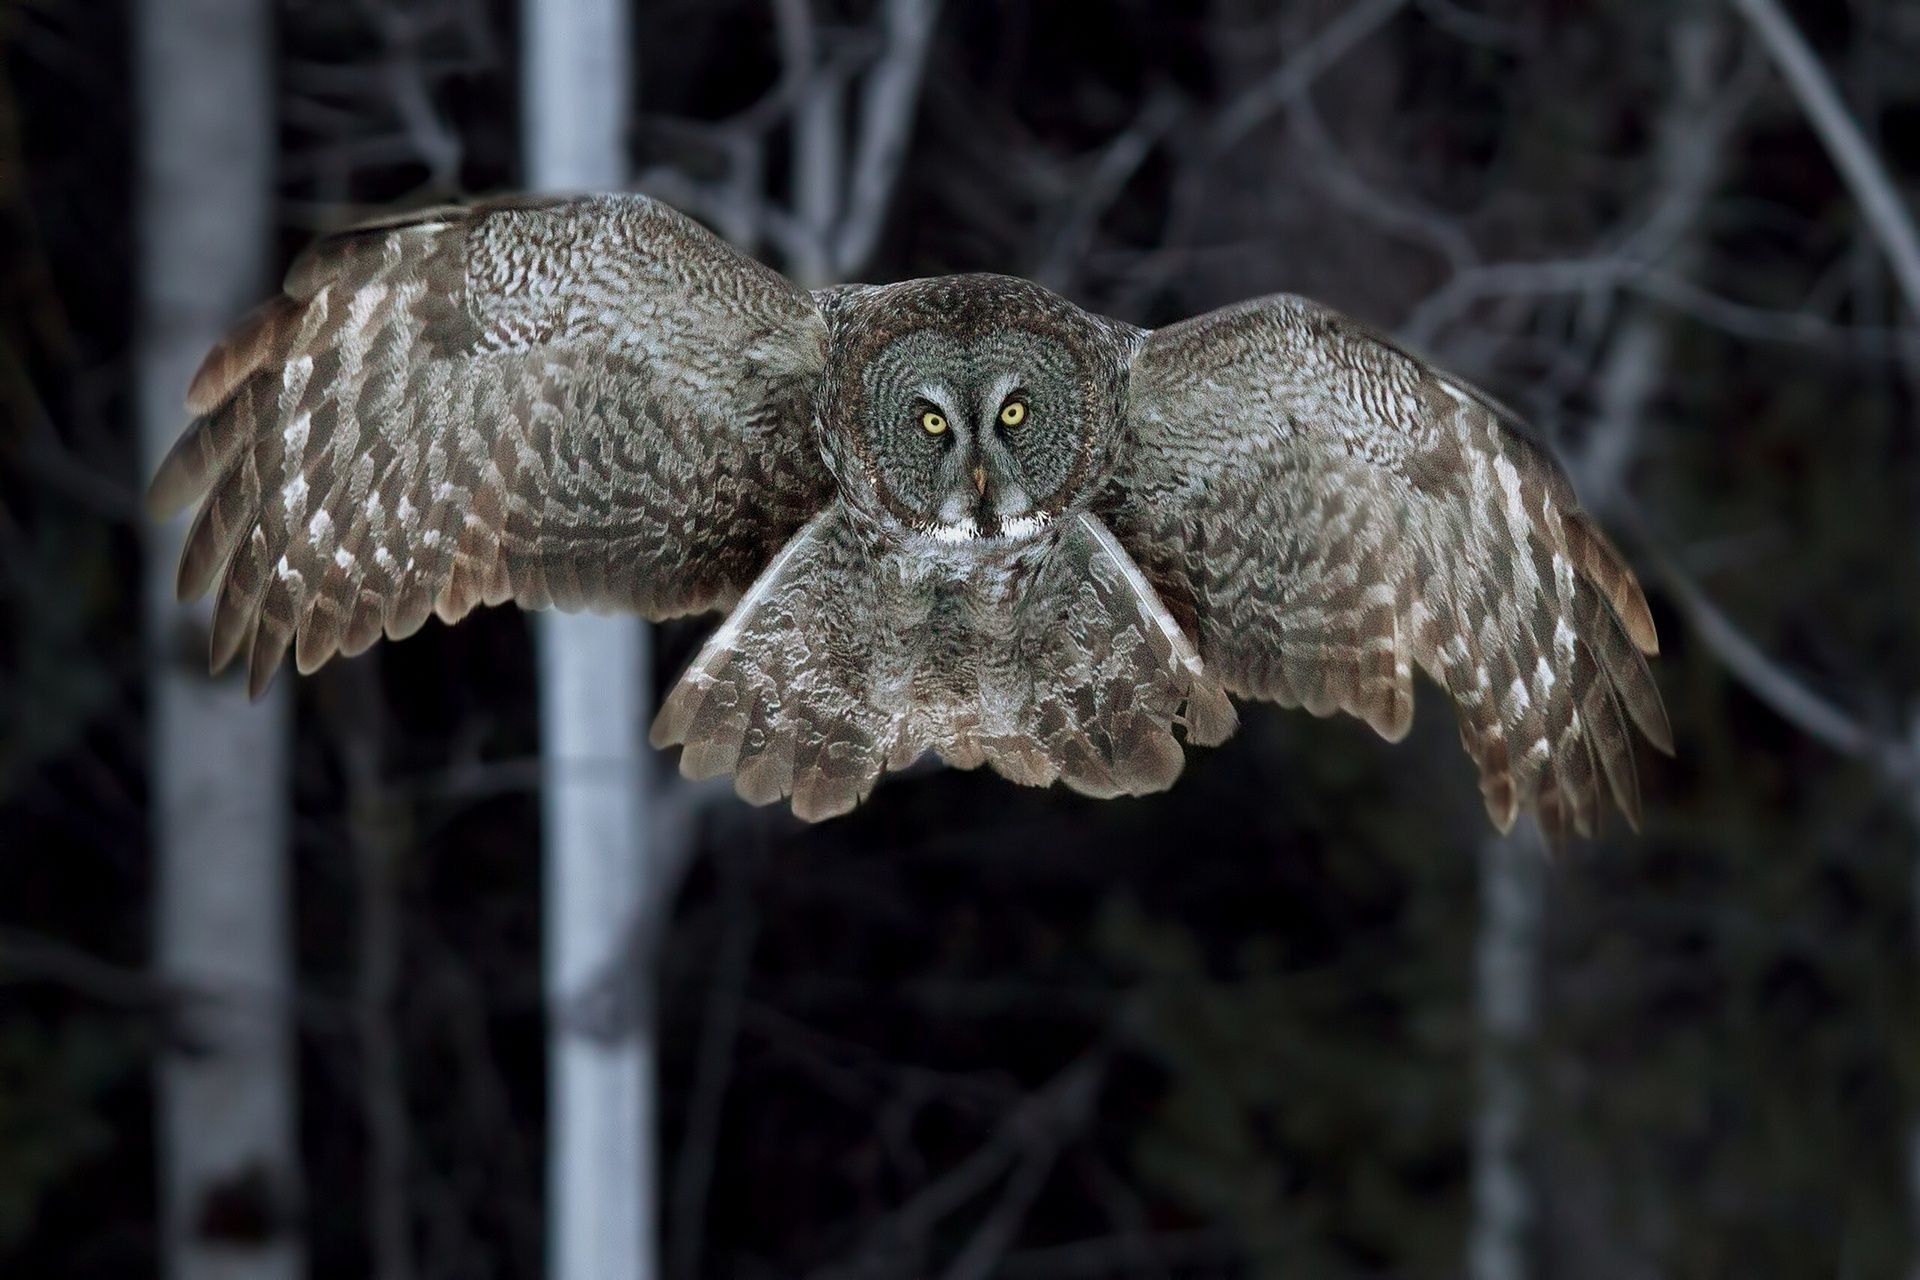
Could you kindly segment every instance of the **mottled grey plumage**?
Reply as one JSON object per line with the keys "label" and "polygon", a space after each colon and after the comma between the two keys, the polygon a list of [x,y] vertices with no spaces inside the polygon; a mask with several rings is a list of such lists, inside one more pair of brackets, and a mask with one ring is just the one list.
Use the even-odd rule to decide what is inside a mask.
{"label": "mottled grey plumage", "polygon": [[1497,405],[1341,317],[1295,297],[1260,299],[1150,333],[1090,314],[1027,281],[973,275],[804,292],[656,201],[627,196],[513,201],[411,215],[324,241],[293,267],[284,291],[210,353],[188,396],[196,419],[154,480],[154,504],[168,510],[206,494],[181,561],[182,596],[219,586],[211,649],[216,669],[244,652],[257,691],[292,647],[301,671],[484,602],[673,614],[732,610],[660,709],[653,741],[681,745],[688,774],[732,774],[742,796],[818,819],[857,806],[882,774],[932,750],[953,764],[1106,796],[1164,789],[1179,774],[1185,741],[1213,745],[1236,727],[1228,693],[1360,716],[1389,739],[1407,732],[1416,664],[1452,694],[1496,824],[1534,804],[1551,835],[1597,827],[1605,793],[1635,822],[1640,809],[1627,723],[1670,751],[1670,733],[1644,657],[1657,646],[1641,590],[1550,459]]}

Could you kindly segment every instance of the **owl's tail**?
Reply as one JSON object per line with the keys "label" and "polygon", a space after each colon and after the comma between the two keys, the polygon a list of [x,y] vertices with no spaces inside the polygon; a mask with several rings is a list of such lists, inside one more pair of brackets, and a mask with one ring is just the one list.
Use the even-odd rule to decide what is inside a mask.
{"label": "owl's tail", "polygon": [[903,616],[885,567],[858,541],[837,504],[805,526],[765,569],[668,695],[651,731],[655,746],[682,745],[681,772],[696,778],[731,773],[740,796],[759,805],[790,796],[795,814],[810,821],[845,813],[864,801],[884,770],[903,768],[929,749],[959,768],[986,764],[1014,782],[1043,786],[1058,781],[1092,796],[1140,794],[1171,786],[1184,761],[1176,726],[1195,744],[1215,745],[1236,728],[1232,706],[1131,559],[1097,518],[1084,515],[1066,523],[1009,616],[984,617],[956,651],[939,652]]}
{"label": "owl's tail", "polygon": [[1177,726],[1188,743],[1211,746],[1226,740],[1238,723],[1226,692],[1204,667],[1197,651],[1122,545],[1097,517],[1082,513],[1066,523],[1048,560],[1024,593],[1014,627],[1015,670],[986,692],[986,703],[1000,703],[999,730],[935,745],[952,764],[985,763],[1016,783],[1044,786],[1057,781],[1081,793],[1103,798],[1157,792],[1173,785],[1185,761]]}

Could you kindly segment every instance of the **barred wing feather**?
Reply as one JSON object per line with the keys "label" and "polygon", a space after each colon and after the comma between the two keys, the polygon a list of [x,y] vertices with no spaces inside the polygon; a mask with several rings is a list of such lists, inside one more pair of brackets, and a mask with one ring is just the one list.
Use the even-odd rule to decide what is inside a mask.
{"label": "barred wing feather", "polygon": [[1645,657],[1658,651],[1654,625],[1635,575],[1578,502],[1556,461],[1495,403],[1338,314],[1298,297],[1276,296],[1229,307],[1149,335],[1134,362],[1129,411],[1135,455],[1112,523],[1199,645],[1203,661],[1233,692],[1323,714],[1357,715],[1390,741],[1405,735],[1412,720],[1412,669],[1424,669],[1456,702],[1463,744],[1478,766],[1488,815],[1503,832],[1530,806],[1552,839],[1597,830],[1606,795],[1637,826],[1641,807],[1628,725],[1668,752],[1672,734]]}
{"label": "barred wing feather", "polygon": [[770,269],[739,255],[688,218],[641,196],[517,200],[421,212],[322,240],[289,271],[283,294],[259,308],[208,354],[188,393],[193,421],[154,478],[150,503],[163,513],[202,499],[183,551],[177,588],[184,599],[218,587],[210,654],[215,670],[244,655],[257,694],[292,646],[300,671],[417,629],[431,612],[450,622],[482,604],[636,611],[652,618],[727,606],[832,492],[811,434],[812,397],[825,360],[826,326],[812,300]]}

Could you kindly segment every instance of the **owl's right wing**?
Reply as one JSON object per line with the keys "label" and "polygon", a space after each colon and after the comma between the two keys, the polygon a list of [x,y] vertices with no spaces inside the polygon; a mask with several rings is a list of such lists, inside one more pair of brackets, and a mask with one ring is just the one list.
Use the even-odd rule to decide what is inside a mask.
{"label": "owl's right wing", "polygon": [[1503,831],[1522,807],[1536,807],[1550,837],[1594,830],[1607,792],[1635,823],[1640,809],[1627,723],[1670,752],[1671,731],[1644,656],[1658,650],[1651,616],[1633,573],[1581,507],[1557,463],[1494,402],[1334,312],[1299,297],[1277,296],[1236,305],[1150,334],[1135,359],[1128,396],[1133,460],[1121,476],[1112,524],[1182,624],[1192,627],[1206,668],[1235,693],[1362,718],[1389,740],[1405,734],[1412,718],[1411,670],[1425,669],[1456,701],[1463,742],[1479,767],[1487,811]]}
{"label": "owl's right wing", "polygon": [[177,586],[183,599],[219,586],[210,647],[215,671],[244,653],[256,694],[293,645],[300,671],[417,629],[431,611],[450,623],[480,604],[634,611],[653,618],[728,606],[834,490],[812,434],[814,389],[826,362],[827,325],[811,297],[675,211],[642,196],[518,199],[416,213],[324,239],[293,265],[281,296],[259,309],[208,354],[188,393],[192,424],[156,473],[149,502],[162,515],[205,496],[185,542]]}

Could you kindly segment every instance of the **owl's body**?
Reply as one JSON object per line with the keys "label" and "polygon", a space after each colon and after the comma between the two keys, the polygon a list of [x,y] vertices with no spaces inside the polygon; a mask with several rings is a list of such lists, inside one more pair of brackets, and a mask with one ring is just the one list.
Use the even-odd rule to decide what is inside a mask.
{"label": "owl's body", "polygon": [[654,741],[681,745],[688,774],[731,773],[742,796],[819,818],[855,807],[883,775],[932,750],[950,763],[1103,796],[1157,791],[1175,780],[1187,743],[1217,744],[1235,728],[1229,693],[1362,716],[1387,738],[1406,732],[1415,665],[1452,693],[1496,823],[1533,804],[1552,834],[1596,826],[1603,794],[1638,816],[1627,723],[1665,747],[1670,735],[1642,655],[1654,649],[1652,624],[1631,573],[1580,509],[1552,461],[1485,397],[1304,299],[1266,298],[1152,333],[1094,315],[1027,281],[963,276],[804,292],[645,197],[602,197],[430,212],[326,241],[291,271],[286,290],[210,354],[188,397],[198,419],[154,480],[160,506],[208,493],[182,559],[183,595],[220,583],[212,640],[215,667],[245,652],[256,690],[292,645],[301,670],[484,603],[728,615],[662,706]]}

